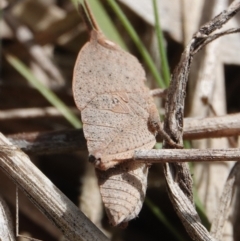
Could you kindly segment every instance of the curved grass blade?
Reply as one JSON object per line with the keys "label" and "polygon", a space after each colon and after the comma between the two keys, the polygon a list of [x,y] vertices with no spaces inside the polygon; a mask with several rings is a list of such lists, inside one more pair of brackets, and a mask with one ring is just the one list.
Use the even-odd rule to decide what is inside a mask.
{"label": "curved grass blade", "polygon": [[143,58],[147,66],[160,87],[163,88],[167,87],[166,86],[163,80],[154,63],[149,53],[143,44],[136,32],[123,12],[116,2],[115,0],[107,0],[108,3],[116,14],[128,33],[137,47]]}
{"label": "curved grass blade", "polygon": [[162,30],[160,24],[159,14],[156,0],[152,0],[154,12],[155,20],[155,29],[157,37],[158,42],[158,46],[161,60],[161,66],[163,79],[165,83],[166,86],[168,86],[170,81],[170,73],[169,66],[167,58],[166,49],[164,45],[164,39]]}
{"label": "curved grass blade", "polygon": [[56,107],[69,122],[70,124],[76,128],[80,128],[82,127],[81,123],[78,118],[54,93],[45,86],[33,75],[31,71],[24,63],[14,56],[10,55],[11,54],[6,54],[6,58],[7,60],[10,64],[12,66],[31,84],[49,101],[52,105]]}
{"label": "curved grass blade", "polygon": [[150,209],[151,209],[154,214],[165,226],[172,234],[176,239],[178,241],[185,241],[185,240],[182,236],[176,229],[166,217],[162,212],[160,208],[155,205],[148,197],[147,199],[146,197],[145,202]]}

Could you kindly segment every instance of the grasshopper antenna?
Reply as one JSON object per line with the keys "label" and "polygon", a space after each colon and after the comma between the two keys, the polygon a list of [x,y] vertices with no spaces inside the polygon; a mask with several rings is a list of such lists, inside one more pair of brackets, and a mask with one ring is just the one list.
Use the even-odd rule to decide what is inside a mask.
{"label": "grasshopper antenna", "polygon": [[84,0],[84,5],[87,11],[87,13],[92,23],[95,30],[100,31],[101,31],[99,26],[96,21],[93,15],[89,5],[87,1],[88,0]]}
{"label": "grasshopper antenna", "polygon": [[81,15],[85,24],[86,24],[87,28],[87,29],[89,32],[89,33],[93,30],[93,26],[91,21],[90,20],[84,7],[83,4],[79,4],[79,8],[78,8]]}
{"label": "grasshopper antenna", "polygon": [[79,12],[80,12],[84,22],[85,22],[86,25],[89,32],[91,32],[93,30],[97,30],[95,31],[101,32],[99,27],[93,15],[89,5],[87,1],[85,0],[84,1],[84,3],[79,5]]}

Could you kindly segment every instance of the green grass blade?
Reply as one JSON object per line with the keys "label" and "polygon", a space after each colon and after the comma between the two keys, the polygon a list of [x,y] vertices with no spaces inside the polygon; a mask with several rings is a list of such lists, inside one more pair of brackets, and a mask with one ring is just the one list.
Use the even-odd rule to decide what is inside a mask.
{"label": "green grass blade", "polygon": [[161,67],[162,71],[162,75],[166,86],[168,86],[170,81],[170,73],[169,66],[167,58],[166,50],[164,44],[164,39],[162,29],[161,30],[159,15],[157,6],[157,2],[156,0],[152,0],[154,12],[155,20],[155,29],[157,37],[158,43],[159,53],[160,51],[161,62],[162,66]]}
{"label": "green grass blade", "polygon": [[150,71],[157,82],[160,88],[165,88],[166,86],[163,80],[154,63],[150,55],[145,47],[141,41],[139,37],[134,29],[119,6],[118,5],[115,0],[107,0],[108,3],[116,14],[128,33],[137,47]]}
{"label": "green grass blade", "polygon": [[52,105],[56,107],[69,122],[76,128],[80,128],[82,127],[81,123],[78,118],[54,93],[45,86],[34,76],[29,68],[17,58],[11,55],[7,54],[6,57],[7,61],[21,74],[24,78],[38,90]]}
{"label": "green grass blade", "polygon": [[148,197],[147,199],[146,197],[145,202],[147,205],[152,211],[155,215],[165,226],[178,241],[185,241],[185,240],[180,233],[179,234],[177,230],[176,232],[176,229],[166,217],[161,210],[161,209],[154,204],[153,203]]}
{"label": "green grass blade", "polygon": [[77,10],[78,8],[78,4],[83,2],[83,0],[71,0],[72,3]]}

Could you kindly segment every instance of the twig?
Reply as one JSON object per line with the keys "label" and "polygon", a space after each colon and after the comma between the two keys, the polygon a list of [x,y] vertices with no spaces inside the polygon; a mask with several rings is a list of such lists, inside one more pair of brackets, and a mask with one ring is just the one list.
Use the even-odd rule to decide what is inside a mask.
{"label": "twig", "polygon": [[66,237],[72,241],[87,240],[85,241],[102,240],[108,240],[102,232],[68,199],[58,188],[54,186],[49,179],[47,179],[41,171],[35,167],[26,154],[25,154],[20,150],[12,145],[1,133],[0,136],[0,166],[5,173],[12,178],[16,185],[24,191],[29,198],[49,219],[52,222],[59,228]]}
{"label": "twig", "polygon": [[231,161],[240,161],[240,149],[238,148],[230,148],[228,149],[170,149],[148,150],[141,150],[135,151],[134,158],[134,160],[144,162],[154,163],[177,162],[208,162]]}
{"label": "twig", "polygon": [[[193,59],[193,56],[207,44],[220,35],[211,35],[215,30],[219,29],[240,10],[240,0],[233,2],[227,10],[223,12],[201,27],[199,31],[195,34],[183,53],[181,59],[172,76],[165,108],[165,114],[164,131],[170,136],[172,140],[181,145],[183,142],[183,126],[184,106],[187,82],[191,64]],[[164,166],[164,171],[170,198],[176,211],[187,231],[193,240],[201,241],[202,240],[214,240],[206,229],[202,225],[194,206],[192,196],[192,181],[190,173],[187,167],[184,163],[166,163]],[[165,141],[163,147],[167,149],[171,148],[171,144]]]}
{"label": "twig", "polygon": [[87,151],[86,141],[83,134],[83,130],[72,130],[56,131],[52,132],[38,133],[39,132],[32,133],[20,134],[12,135],[8,136],[8,139],[28,154],[33,154],[35,155],[60,153],[78,151]]}
{"label": "twig", "polygon": [[166,132],[169,133],[173,140],[180,144],[179,142],[182,137],[183,123],[183,119],[184,103],[186,92],[186,86],[190,68],[193,58],[194,54],[200,50],[211,40],[216,36],[219,36],[219,34],[213,35],[209,35],[214,31],[220,28],[231,18],[239,11],[240,7],[240,2],[235,0],[226,11],[224,11],[217,16],[212,20],[201,27],[199,31],[194,35],[190,43],[186,48],[181,58],[180,62],[174,72],[172,76],[171,83],[168,92],[168,96],[166,106],[165,129]]}
{"label": "twig", "polygon": [[[23,108],[15,109],[0,111],[0,121],[16,119],[21,119],[38,118],[45,117],[49,118],[54,117],[63,117],[62,113],[57,109],[54,107],[45,107],[43,108]],[[70,109],[76,114],[80,114],[80,112],[75,108]]]}
{"label": "twig", "polygon": [[240,114],[229,114],[231,115],[218,116],[214,117],[202,118],[185,118],[184,121],[184,127],[183,138],[189,140],[207,138],[217,138],[222,137],[235,136],[240,135]]}
{"label": "twig", "polygon": [[[61,131],[26,133],[11,135],[7,136],[9,140],[20,148],[25,152],[29,154],[39,155],[44,154],[64,153],[76,151],[86,151],[87,149],[86,142],[82,130],[72,129],[74,130],[67,130]],[[196,139],[207,138],[222,137],[240,135],[240,114],[234,114],[223,116],[198,119],[188,118],[184,119],[184,139]],[[158,141],[163,141],[159,138],[158,136]]]}

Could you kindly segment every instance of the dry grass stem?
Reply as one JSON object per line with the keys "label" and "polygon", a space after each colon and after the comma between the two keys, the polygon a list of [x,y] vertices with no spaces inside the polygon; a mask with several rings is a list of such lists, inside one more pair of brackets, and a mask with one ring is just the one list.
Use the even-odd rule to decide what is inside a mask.
{"label": "dry grass stem", "polygon": [[211,232],[212,236],[218,240],[223,240],[223,228],[229,214],[229,211],[231,206],[234,193],[236,186],[236,182],[239,181],[239,172],[240,164],[238,161],[233,167],[229,175],[225,184],[224,189],[221,196],[219,204],[218,211],[216,214],[211,226]]}
{"label": "dry grass stem", "polygon": [[16,241],[15,236],[12,219],[11,216],[9,209],[2,196],[0,196],[0,240],[3,241]]}
{"label": "dry grass stem", "polygon": [[[22,119],[37,118],[41,118],[45,117],[49,118],[56,117],[62,117],[62,115],[59,110],[58,110],[54,107],[46,107],[44,108],[20,108],[16,109],[6,110],[0,112],[0,121],[12,120],[17,119]],[[75,108],[70,109],[76,114],[80,113]]]}
{"label": "dry grass stem", "polygon": [[14,146],[1,134],[0,139],[1,146],[0,153],[0,166],[4,172],[10,176],[20,189],[21,188],[30,199],[49,219],[53,223],[59,228],[66,237],[73,241],[85,240],[89,241],[98,240],[108,240],[105,236],[68,198],[56,187],[52,184],[50,180],[46,178],[42,172],[32,164],[27,155]]}

